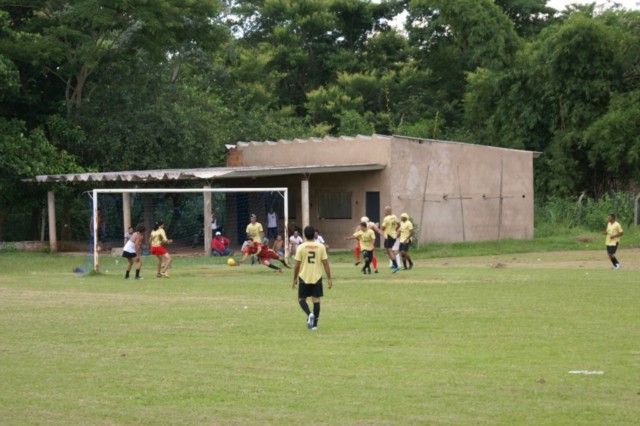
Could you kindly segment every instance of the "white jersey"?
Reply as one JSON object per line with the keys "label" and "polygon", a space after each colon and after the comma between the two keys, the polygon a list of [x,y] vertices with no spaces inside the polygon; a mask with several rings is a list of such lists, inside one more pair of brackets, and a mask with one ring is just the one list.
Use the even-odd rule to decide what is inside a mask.
{"label": "white jersey", "polygon": [[131,253],[136,253],[136,251],[135,244],[129,239],[125,245],[123,249],[123,251],[125,251]]}

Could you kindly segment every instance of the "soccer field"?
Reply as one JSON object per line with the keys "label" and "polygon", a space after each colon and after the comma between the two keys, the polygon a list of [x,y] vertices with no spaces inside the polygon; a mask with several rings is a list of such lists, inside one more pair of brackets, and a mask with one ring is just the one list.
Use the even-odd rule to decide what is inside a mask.
{"label": "soccer field", "polygon": [[604,250],[437,259],[416,259],[415,269],[391,274],[380,253],[380,274],[362,276],[347,254],[330,254],[335,288],[325,291],[318,331],[309,331],[291,285],[291,271],[280,274],[261,266],[227,267],[219,258],[207,265],[187,257],[175,257],[169,279],[153,278],[155,259],[144,257],[143,281],[123,280],[123,263],[102,264],[105,274],[84,277],[71,272],[85,257],[0,252],[0,424],[5,425],[316,425],[636,425],[640,416],[640,295],[638,250],[621,250],[622,271],[612,271]]}

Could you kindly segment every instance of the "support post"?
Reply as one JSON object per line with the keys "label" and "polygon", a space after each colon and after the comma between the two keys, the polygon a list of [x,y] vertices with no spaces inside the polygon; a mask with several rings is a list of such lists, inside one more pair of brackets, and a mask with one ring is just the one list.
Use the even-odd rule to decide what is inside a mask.
{"label": "support post", "polygon": [[50,252],[54,253],[58,251],[57,243],[56,224],[55,199],[55,195],[53,191],[48,191],[47,195],[48,201],[48,216],[49,234],[49,238]]}
{"label": "support post", "polygon": [[302,229],[303,229],[310,224],[309,213],[310,209],[309,202],[310,197],[309,196],[309,180],[306,176],[301,182],[301,191],[302,225]]}
{"label": "support post", "polygon": [[127,229],[132,226],[131,221],[131,202],[130,193],[123,193],[122,195],[123,205],[122,203],[123,213],[123,236]]}
{"label": "support post", "polygon": [[[204,254],[208,256],[211,252],[211,248],[212,232],[211,226],[212,222],[212,206],[211,199],[212,199],[210,191],[203,191],[203,201],[204,229]],[[205,186],[204,189],[210,189],[210,186]]]}

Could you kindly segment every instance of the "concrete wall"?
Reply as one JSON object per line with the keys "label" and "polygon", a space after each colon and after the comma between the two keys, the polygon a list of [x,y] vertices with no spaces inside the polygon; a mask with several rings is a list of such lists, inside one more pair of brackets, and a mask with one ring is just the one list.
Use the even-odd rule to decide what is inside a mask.
{"label": "concrete wall", "polygon": [[[352,247],[351,242],[344,242],[342,238],[352,233],[359,220],[365,213],[365,195],[367,191],[380,193],[380,209],[390,204],[395,214],[408,213],[418,228],[420,244],[432,242],[452,242],[533,238],[533,152],[459,143],[375,135],[370,137],[316,139],[258,143],[239,143],[233,155],[235,160],[241,159],[244,166],[335,165],[374,163],[387,164],[386,169],[379,171],[311,174],[309,178],[311,225],[320,229],[328,243],[335,248]],[[319,192],[325,190],[352,191],[352,219],[319,219],[317,201]],[[234,181],[235,186],[287,186],[292,194],[297,194],[297,214],[293,220],[301,225],[300,183],[304,176],[293,175]]]}
{"label": "concrete wall", "polygon": [[396,213],[407,212],[420,228],[420,243],[495,240],[510,238],[519,239],[533,238],[533,152],[448,142],[397,138],[393,145],[397,155],[392,155],[391,172],[396,194],[392,205]]}
{"label": "concrete wall", "polygon": [[315,139],[298,139],[291,141],[238,143],[235,148],[241,152],[243,166],[333,165],[340,165],[362,163],[376,163],[387,164],[389,156],[390,144],[393,138],[388,136],[375,135],[370,137],[348,137]]}

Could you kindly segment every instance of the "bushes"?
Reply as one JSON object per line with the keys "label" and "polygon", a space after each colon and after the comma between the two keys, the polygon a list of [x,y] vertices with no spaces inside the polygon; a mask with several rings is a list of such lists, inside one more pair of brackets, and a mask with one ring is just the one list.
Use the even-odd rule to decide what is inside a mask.
{"label": "bushes", "polygon": [[535,210],[535,225],[537,235],[542,236],[546,233],[559,228],[582,228],[589,231],[600,231],[606,226],[607,215],[614,212],[623,227],[628,227],[633,224],[635,194],[619,192],[606,194],[597,200],[585,196],[580,203],[577,198],[573,199],[553,198],[546,201],[536,203]]}

